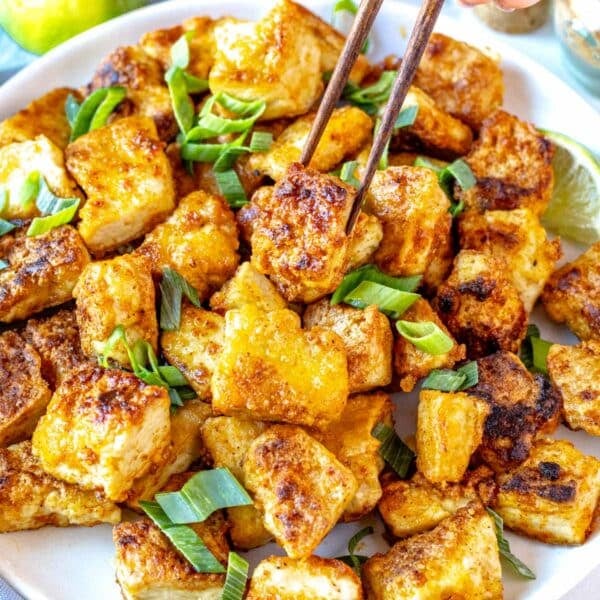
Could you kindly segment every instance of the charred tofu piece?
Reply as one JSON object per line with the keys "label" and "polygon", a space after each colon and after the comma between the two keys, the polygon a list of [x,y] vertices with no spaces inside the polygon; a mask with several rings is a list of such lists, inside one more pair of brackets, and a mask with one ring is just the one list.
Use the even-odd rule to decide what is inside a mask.
{"label": "charred tofu piece", "polygon": [[428,168],[399,166],[376,172],[366,200],[365,211],[374,215],[380,220],[383,228],[383,238],[375,255],[375,261],[386,273],[396,276],[423,275],[423,282],[428,286],[434,288],[442,282],[450,268],[452,258],[451,239],[451,230],[452,218],[448,211],[450,204],[447,197],[440,187],[435,173]]}
{"label": "charred tofu piece", "polygon": [[353,270],[370,262],[374,254],[378,248],[383,238],[383,228],[378,218],[374,215],[369,215],[361,211],[354,226],[353,230],[350,236],[348,248],[348,258],[347,271]]}
{"label": "charred tofu piece", "polygon": [[[402,391],[409,392],[413,390],[418,380],[427,375],[434,369],[447,368],[452,368],[454,364],[466,358],[466,350],[464,345],[453,340],[453,345],[449,352],[437,356],[423,351],[401,336],[398,336],[394,343],[393,355],[395,372],[400,378],[399,384]],[[450,333],[426,299],[419,299],[401,316],[402,320],[413,322],[433,322],[447,335],[452,339]]]}
{"label": "charred tofu piece", "polygon": [[224,320],[221,315],[186,304],[182,305],[180,328],[174,331],[164,331],[161,335],[161,348],[168,362],[182,371],[190,385],[202,400],[210,400],[211,396],[210,388],[212,377],[217,359],[223,349],[224,333]]}
{"label": "charred tofu piece", "polygon": [[34,348],[15,332],[7,331],[0,335],[0,448],[25,439],[31,435],[51,398],[51,392],[46,382],[42,377],[42,365],[40,357]]}
{"label": "charred tofu piece", "polygon": [[498,477],[499,491],[494,508],[502,517],[507,527],[544,542],[558,544],[580,544],[584,542],[591,530],[593,514],[600,494],[600,460],[583,454],[568,441],[546,439],[537,441],[528,460],[512,471]]}
{"label": "charred tofu piece", "polygon": [[135,480],[145,474],[170,443],[170,401],[166,388],[144,384],[138,377],[125,371],[91,365],[80,369],[64,380],[52,397],[45,414],[39,421],[32,440],[34,454],[39,458],[43,469],[48,473],[69,483],[76,483],[85,489],[102,490],[108,499],[124,501]]}
{"label": "charred tofu piece", "polygon": [[553,273],[543,289],[542,299],[546,312],[551,319],[559,323],[565,323],[581,340],[600,339],[600,241],[592,246],[575,260],[561,267]]}
{"label": "charred tofu piece", "polygon": [[[158,326],[156,316],[154,287],[148,261],[144,257],[126,254],[109,260],[93,262],[86,267],[81,275],[73,292],[76,302],[76,317],[80,332],[82,350],[88,357],[102,356],[107,339],[118,325],[124,326],[128,344],[133,345],[139,338],[147,341],[156,352],[158,339]],[[119,343],[106,355],[124,366],[130,366],[128,355],[124,346]]]}
{"label": "charred tofu piece", "polygon": [[260,420],[286,422],[320,429],[337,420],[346,403],[348,392],[347,361],[343,341],[334,333],[318,326],[307,332],[301,329],[299,315],[287,309],[268,312],[263,312],[252,305],[246,305],[240,309],[229,311],[225,317],[225,331],[222,351],[217,358],[211,384],[213,410],[218,414]]}
{"label": "charred tofu piece", "polygon": [[461,250],[455,259],[453,269],[447,280],[439,287],[433,303],[433,307],[456,340],[466,345],[468,358],[477,358],[501,350],[516,352],[525,336],[527,327],[527,313],[518,292],[510,281],[505,262],[501,259],[486,253],[470,250]]}
{"label": "charred tofu piece", "polygon": [[234,275],[239,262],[237,228],[234,215],[222,197],[208,194],[202,191],[196,191],[183,198],[171,216],[147,235],[143,243],[135,252],[146,256],[151,260],[153,275],[160,276],[164,267],[170,267],[176,270],[196,288],[202,300],[206,299]]}
{"label": "charred tofu piece", "polygon": [[466,123],[475,130],[478,130],[485,118],[502,105],[504,89],[503,77],[498,61],[472,46],[439,33],[433,33],[430,39],[415,75],[414,84],[429,94],[441,109]]}
{"label": "charred tofu piece", "polygon": [[552,160],[554,153],[554,146],[533,126],[504,111],[497,110],[484,121],[478,139],[465,159],[469,165],[476,179],[476,185],[465,191],[456,186],[456,195],[465,202],[467,209],[482,212],[488,210],[512,210],[518,208],[528,208],[539,217],[543,214],[551,198],[553,186]]}
{"label": "charred tofu piece", "polygon": [[14,236],[3,236],[5,244],[0,247],[0,257],[8,263],[8,267],[0,271],[0,321],[9,323],[21,319],[25,319],[44,309],[59,305],[72,299],[74,288],[79,277],[89,263],[90,257],[81,237],[73,226],[63,225],[38,236],[27,237],[22,229]]}
{"label": "charred tofu piece", "polygon": [[279,181],[271,195],[265,194],[254,197],[252,204],[257,207],[257,215],[252,224],[251,244],[252,248],[251,262],[258,271],[269,276],[285,299],[291,302],[312,302],[335,290],[341,281],[346,268],[349,240],[345,230],[355,192],[354,188],[334,177],[303,168],[300,164],[292,164],[284,178]]}
{"label": "charred tofu piece", "polygon": [[5,448],[0,448],[0,533],[40,528],[47,525],[60,526],[78,525],[91,526],[104,522],[113,524],[120,521],[121,511],[117,505],[106,499],[100,492],[85,490],[76,485],[63,482],[46,473],[32,452],[30,441],[24,441]]}
{"label": "charred tofu piece", "polygon": [[68,144],[71,132],[70,126],[66,117],[65,104],[67,97],[71,94],[78,100],[82,99],[76,90],[64,87],[55,89],[29,103],[26,107],[0,123],[0,147],[16,142],[21,142],[34,139],[40,136],[45,136],[60,149],[64,149]]}
{"label": "charred tofu piece", "polygon": [[478,397],[461,392],[447,393],[434,390],[421,390],[419,397],[416,440],[417,448],[417,469],[432,483],[459,482],[465,474],[472,455],[482,442],[485,421],[490,411],[488,404]]}
{"label": "charred tofu piece", "polygon": [[304,558],[310,555],[334,526],[356,493],[358,484],[351,470],[346,467],[324,446],[299,427],[283,425],[277,425],[270,428],[253,441],[247,453],[244,465],[245,486],[252,493],[259,510],[264,510],[264,525],[291,558]]}
{"label": "charred tofu piece", "polygon": [[452,516],[444,520],[433,530],[396,543],[385,555],[376,554],[364,564],[362,574],[367,600],[379,600],[413,598],[467,598],[471,600],[502,600],[503,594],[500,563],[494,523],[480,503],[473,503],[460,509]]}
{"label": "charred tofu piece", "polygon": [[257,566],[252,575],[247,600],[363,600],[363,595],[361,581],[354,571],[347,565],[339,560],[314,556],[298,559],[287,557],[271,556],[261,561]]}
{"label": "charred tofu piece", "polygon": [[173,179],[170,164],[165,154],[153,121],[147,117],[133,116],[118,120],[108,125],[81,136],[66,148],[67,168],[86,194],[87,200],[80,212],[79,230],[88,247],[93,253],[102,254],[112,250],[147,233],[173,210],[175,199]]}
{"label": "charred tofu piece", "polygon": [[487,252],[494,256],[501,256],[507,264],[507,272],[511,281],[519,293],[527,313],[531,312],[546,282],[554,270],[555,263],[561,256],[560,240],[548,240],[545,231],[536,215],[529,209],[523,209],[487,211],[483,213],[468,211],[459,221],[460,248]]}
{"label": "charred tofu piece", "polygon": [[376,305],[372,305],[363,310],[344,305],[331,305],[328,299],[322,299],[316,303],[308,306],[303,316],[303,322],[306,329],[317,327],[332,331],[342,339],[347,354],[349,385],[349,393],[365,392],[378,387],[383,387],[389,384],[392,378],[392,353],[393,337],[389,320],[384,314],[379,311]]}

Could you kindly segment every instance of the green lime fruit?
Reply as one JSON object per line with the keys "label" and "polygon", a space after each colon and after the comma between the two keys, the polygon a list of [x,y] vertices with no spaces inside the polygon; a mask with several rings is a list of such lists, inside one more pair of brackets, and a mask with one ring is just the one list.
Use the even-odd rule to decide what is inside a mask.
{"label": "green lime fruit", "polygon": [[24,49],[37,54],[43,53],[81,32],[121,14],[147,4],[145,0],[1,0],[0,5],[0,25]]}

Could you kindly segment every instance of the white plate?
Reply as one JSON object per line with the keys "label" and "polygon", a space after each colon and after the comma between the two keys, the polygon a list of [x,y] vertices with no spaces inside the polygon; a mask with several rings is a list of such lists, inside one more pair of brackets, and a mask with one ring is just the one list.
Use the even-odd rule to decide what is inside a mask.
{"label": "white plate", "polygon": [[[92,528],[45,529],[0,535],[0,573],[30,600],[108,600],[120,598],[112,564],[113,547],[109,525]],[[180,0],[152,6],[129,14],[87,32],[59,47],[34,63],[0,88],[0,118],[4,118],[23,107],[26,103],[52,88],[65,85],[77,86],[88,81],[100,59],[118,45],[135,42],[146,31],[173,25],[190,16],[208,14],[215,17],[230,14],[243,18],[258,19],[271,2],[252,3],[241,0]],[[536,63],[507,46],[495,44],[493,50],[501,54],[506,84],[505,106],[508,110],[545,128],[561,131],[577,138],[595,151],[600,152],[598,113],[564,83]],[[584,546],[573,548],[552,547],[509,534],[515,553],[538,574],[537,581],[525,582],[508,573],[505,577],[506,599],[556,600],[580,581],[600,562],[600,533],[596,533]],[[410,30],[416,11],[411,7],[389,2],[384,5],[376,25],[373,50],[376,58],[403,51],[404,42],[400,32]],[[325,541],[317,552],[328,557],[345,554],[347,539],[362,525],[340,525]],[[414,431],[416,402],[413,396],[398,395],[396,399],[399,433],[407,434]],[[453,20],[441,18],[437,29],[455,37],[484,47],[487,43],[485,32],[471,31]],[[560,429],[557,436],[570,438],[583,451],[600,457],[600,439]],[[563,329],[555,328],[538,311],[534,317],[548,339],[573,343],[574,338]],[[330,15],[332,0],[304,0],[305,4],[326,18]],[[385,547],[378,536],[371,536],[360,550],[365,554]],[[270,546],[251,553],[253,563],[261,557],[278,550]],[[571,257],[579,252],[575,247],[565,248]]]}

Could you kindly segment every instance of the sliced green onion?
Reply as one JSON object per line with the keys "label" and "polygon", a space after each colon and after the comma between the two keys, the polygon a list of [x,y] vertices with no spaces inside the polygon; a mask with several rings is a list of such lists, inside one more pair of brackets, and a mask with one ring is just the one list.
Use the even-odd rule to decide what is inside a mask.
{"label": "sliced green onion", "polygon": [[[65,110],[68,118],[71,123],[71,133],[70,140],[71,142],[92,130],[92,125],[96,128],[103,126],[111,113],[118,104],[126,95],[126,90],[122,87],[117,86],[100,88],[96,90],[86,98],[80,106],[76,114],[74,114],[75,106],[75,102],[66,101]],[[97,111],[99,113],[96,118]]]}
{"label": "sliced green onion", "polygon": [[420,322],[402,321],[396,321],[396,328],[400,335],[411,343],[417,348],[422,351],[432,355],[438,355],[445,354],[451,350],[454,345],[453,340],[435,323],[431,321]]}
{"label": "sliced green onion", "polygon": [[5,269],[9,267],[10,266],[9,263],[1,259],[0,260],[0,271]]}
{"label": "sliced green onion", "polygon": [[184,295],[195,306],[200,308],[201,304],[197,290],[182,276],[174,269],[167,267],[163,269],[162,279],[159,286],[161,293],[160,318],[160,328],[167,331],[179,330],[181,317],[181,304]]}
{"label": "sliced green onion", "polygon": [[26,234],[29,238],[46,233],[51,230],[60,226],[70,223],[74,217],[78,209],[80,201],[79,199],[64,200],[65,208],[53,214],[47,216],[34,218],[29,227]]}
{"label": "sliced green onion", "polygon": [[189,160],[197,162],[204,162],[211,163],[216,161],[222,153],[232,146],[228,143],[216,144],[206,144],[184,143],[181,148],[181,155],[184,160]]}
{"label": "sliced green onion", "polygon": [[229,552],[228,559],[227,572],[225,582],[220,599],[223,600],[242,600],[245,592],[249,568],[249,563],[243,558],[235,552]]}
{"label": "sliced green onion", "polygon": [[416,456],[414,452],[403,442],[392,428],[383,423],[379,422],[375,426],[371,432],[371,435],[382,442],[379,453],[398,475],[402,479],[406,478],[410,468]]}
{"label": "sliced green onion", "polygon": [[380,311],[393,318],[397,318],[402,314],[416,301],[421,297],[417,294],[398,290],[370,281],[361,281],[359,285],[344,297],[343,302],[357,308],[363,309],[371,305],[377,305]]}
{"label": "sliced green onion", "polygon": [[246,118],[231,119],[215,115],[211,113],[199,118],[196,126],[211,133],[206,137],[213,137],[233,133],[245,132],[250,129],[258,118],[264,111],[266,107],[266,103],[262,103],[257,112]]}
{"label": "sliced green onion", "polygon": [[476,361],[471,361],[456,370],[446,369],[436,369],[430,372],[421,385],[423,389],[430,389],[451,392],[461,391],[471,387],[478,383],[478,366]]}
{"label": "sliced green onion", "polygon": [[368,560],[367,556],[356,555],[355,552],[356,547],[363,538],[374,533],[374,530],[372,526],[368,526],[357,532],[348,542],[348,555],[340,556],[337,559],[349,565],[360,576],[362,565]]}
{"label": "sliced green onion", "polygon": [[233,113],[241,117],[247,117],[253,115],[261,116],[266,108],[266,101],[262,100],[254,100],[246,101],[235,97],[225,92],[219,92],[215,97],[215,102],[219,104],[228,111]]}
{"label": "sliced green onion", "polygon": [[[336,29],[341,29],[340,15],[344,12],[347,12],[355,17],[358,11],[358,7],[354,0],[337,0],[333,8],[333,12],[331,22]],[[369,50],[370,46],[370,40],[368,37],[364,42],[360,52],[365,55]]]}
{"label": "sliced green onion", "polygon": [[213,170],[215,173],[228,171],[231,170],[235,162],[239,156],[247,152],[250,148],[237,146],[231,146],[222,153],[214,163]]}
{"label": "sliced green onion", "polygon": [[256,153],[268,152],[273,142],[273,134],[269,132],[259,131],[255,131],[252,135],[249,148],[251,152]]}
{"label": "sliced green onion", "polygon": [[486,508],[487,511],[493,519],[495,527],[499,551],[500,554],[516,573],[524,578],[532,580],[536,578],[536,574],[511,552],[509,542],[504,536],[504,523],[502,517],[490,508]]}
{"label": "sliced green onion", "polygon": [[96,110],[90,122],[89,131],[95,130],[106,125],[108,119],[115,109],[122,101],[126,96],[126,89],[123,87],[109,87],[105,97]]}
{"label": "sliced green onion", "polygon": [[72,129],[76,116],[80,109],[80,104],[72,94],[69,94],[65,102],[65,113],[70,126]]}
{"label": "sliced green onion", "polygon": [[36,205],[39,211],[43,214],[54,214],[70,206],[78,198],[60,198],[54,194],[47,184],[45,178],[41,177],[38,184],[38,192],[36,200]]}
{"label": "sliced green onion", "polygon": [[244,189],[235,170],[228,170],[221,172],[215,172],[215,178],[220,191],[227,201],[230,207],[235,208],[240,208],[248,203],[248,200]]}
{"label": "sliced green onion", "polygon": [[34,201],[38,195],[40,187],[40,173],[37,171],[31,171],[23,183],[19,192],[19,205],[26,207]]}
{"label": "sliced green onion", "polygon": [[183,70],[178,67],[174,66],[169,68],[165,75],[165,80],[168,87],[174,114],[180,130],[185,134],[192,129],[194,118],[194,106],[192,101],[188,94],[187,85]]}
{"label": "sliced green onion", "polygon": [[0,219],[0,236],[1,236],[14,230],[17,226],[11,222],[3,219]]}
{"label": "sliced green onion", "polygon": [[193,32],[187,32],[180,37],[176,42],[171,45],[170,52],[171,64],[183,70],[187,68],[190,58],[190,54],[188,41],[190,38],[190,33],[193,34]]}
{"label": "sliced green onion", "polygon": [[189,94],[195,94],[203,92],[209,89],[208,80],[196,77],[184,71],[184,78],[186,83],[186,87]]}
{"label": "sliced green onion", "polygon": [[163,380],[171,387],[182,387],[188,385],[188,381],[182,373],[178,368],[171,365],[164,365],[162,366],[158,366],[157,368]]}
{"label": "sliced green onion", "polygon": [[360,108],[369,114],[373,115],[377,113],[380,106],[388,101],[396,76],[396,71],[384,71],[377,82],[364,88],[357,87],[351,84],[346,86],[344,90],[343,97],[352,104]]}
{"label": "sliced green onion", "polygon": [[547,374],[547,355],[550,348],[553,344],[551,342],[541,339],[540,329],[534,324],[530,324],[527,329],[527,334],[521,346],[520,357],[527,369],[535,373]]}
{"label": "sliced green onion", "polygon": [[442,171],[444,167],[441,167],[437,165],[432,161],[426,157],[418,156],[415,160],[413,164],[418,167],[424,167],[434,171],[437,175]]}
{"label": "sliced green onion", "polygon": [[394,125],[394,130],[413,125],[415,121],[419,111],[419,105],[411,105],[401,110],[398,116]]}
{"label": "sliced green onion", "polygon": [[343,163],[341,168],[339,177],[343,181],[349,184],[358,189],[360,186],[361,182],[356,178],[354,174],[358,165],[358,161],[350,161]]}

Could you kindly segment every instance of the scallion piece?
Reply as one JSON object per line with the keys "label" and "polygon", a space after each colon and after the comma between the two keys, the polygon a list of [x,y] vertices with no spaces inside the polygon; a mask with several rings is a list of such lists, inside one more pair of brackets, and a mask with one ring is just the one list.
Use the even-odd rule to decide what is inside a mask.
{"label": "scallion piece", "polygon": [[9,263],[1,259],[0,260],[0,271],[5,269],[9,267],[10,266]]}
{"label": "scallion piece", "polygon": [[542,339],[539,328],[534,324],[530,324],[527,329],[527,334],[521,346],[520,357],[527,369],[535,373],[547,374],[547,354],[553,343]]}
{"label": "scallion piece", "polygon": [[248,203],[245,191],[236,172],[232,169],[220,172],[215,172],[215,178],[220,191],[227,201],[230,207],[235,208],[240,208]]}
{"label": "scallion piece", "polygon": [[415,121],[418,114],[419,109],[419,105],[413,105],[405,107],[401,110],[398,116],[394,125],[394,130],[413,125]]}
{"label": "scallion piece", "polygon": [[214,163],[213,170],[215,173],[224,172],[232,169],[235,162],[239,156],[247,152],[249,148],[241,146],[231,146],[222,153]]}
{"label": "scallion piece", "polygon": [[358,161],[350,161],[343,163],[341,168],[339,177],[343,181],[349,184],[358,189],[360,186],[361,182],[356,178],[354,174],[358,165]]}
{"label": "scallion piece", "polygon": [[190,57],[189,44],[188,42],[193,32],[186,32],[171,46],[170,51],[171,65],[179,68],[183,70],[187,68],[189,63]]}
{"label": "scallion piece", "polygon": [[126,94],[126,90],[122,87],[116,86],[110,87],[100,88],[96,90],[86,98],[75,114],[75,109],[76,101],[71,96],[71,100],[67,99],[65,106],[65,110],[67,117],[71,124],[71,131],[70,142],[94,129],[103,126],[114,109],[122,100]]}
{"label": "scallion piece", "polygon": [[225,582],[220,599],[223,600],[242,600],[245,592],[249,568],[249,563],[243,558],[235,552],[229,552],[227,570]]}
{"label": "scallion piece", "polygon": [[456,370],[446,369],[438,369],[431,371],[422,384],[422,389],[432,389],[447,392],[452,392],[461,391],[471,387],[478,383],[478,366],[476,361],[471,361]]}
{"label": "scallion piece", "polygon": [[432,355],[439,355],[444,354],[450,351],[454,345],[453,340],[435,323],[431,321],[420,322],[402,321],[396,321],[396,328],[400,335],[411,343],[418,349]]}
{"label": "scallion piece", "polygon": [[80,201],[79,199],[70,199],[64,201],[64,208],[53,214],[42,217],[38,217],[34,218],[29,227],[26,234],[29,238],[40,235],[60,226],[70,223],[76,214]]}
{"label": "scallion piece", "polygon": [[337,557],[337,559],[349,565],[360,576],[362,564],[364,564],[368,559],[368,557],[354,554],[356,547],[363,538],[374,533],[374,530],[372,526],[368,526],[357,532],[348,542],[348,555]]}
{"label": "scallion piece", "polygon": [[123,87],[112,87],[107,90],[106,95],[96,110],[91,120],[88,132],[92,131],[104,126],[107,122],[109,117],[126,96],[126,89]]}
{"label": "scallion piece", "polygon": [[214,98],[215,102],[219,104],[228,111],[241,117],[256,116],[257,119],[262,114],[266,108],[266,101],[259,99],[246,101],[235,97],[225,92],[219,92]]}
{"label": "scallion piece", "polygon": [[398,475],[402,479],[406,478],[410,468],[416,456],[414,452],[403,442],[392,428],[383,423],[379,422],[375,426],[371,432],[372,436],[381,441],[381,445],[379,453]]}
{"label": "scallion piece", "polygon": [[0,236],[10,232],[16,228],[16,225],[9,221],[2,219],[0,219]]}
{"label": "scallion piece", "polygon": [[76,117],[78,112],[80,108],[80,104],[72,94],[69,94],[65,102],[65,113],[70,126],[72,128]]}
{"label": "scallion piece", "polygon": [[161,291],[160,322],[161,329],[168,331],[178,330],[180,326],[181,316],[181,304],[184,295],[193,305],[199,308],[201,307],[201,303],[199,299],[197,290],[182,276],[174,269],[167,267],[163,269],[162,279],[159,286]]}
{"label": "scallion piece", "polygon": [[269,132],[259,131],[255,131],[252,135],[249,148],[251,152],[256,153],[268,152],[273,142],[273,134]]}
{"label": "scallion piece", "polygon": [[396,71],[384,71],[377,82],[364,88],[357,87],[351,84],[346,86],[344,90],[344,98],[354,105],[360,108],[369,114],[373,115],[377,113],[381,105],[388,101],[396,76]]}
{"label": "scallion piece", "polygon": [[40,187],[40,173],[37,171],[32,171],[26,178],[21,187],[19,193],[19,205],[26,207],[34,201],[38,195]]}
{"label": "scallion piece", "polygon": [[199,78],[192,75],[184,71],[184,78],[186,83],[186,87],[189,94],[197,94],[205,91],[209,89],[208,80]]}
{"label": "scallion piece", "polygon": [[174,115],[180,130],[185,134],[192,129],[194,118],[194,106],[192,101],[188,94],[187,83],[182,69],[176,66],[172,66],[166,71],[165,78],[171,99]]}
{"label": "scallion piece", "polygon": [[421,297],[417,294],[398,290],[370,281],[363,281],[343,298],[343,302],[357,308],[363,309],[370,305],[377,305],[380,311],[393,318],[397,318],[401,315],[416,301]]}

